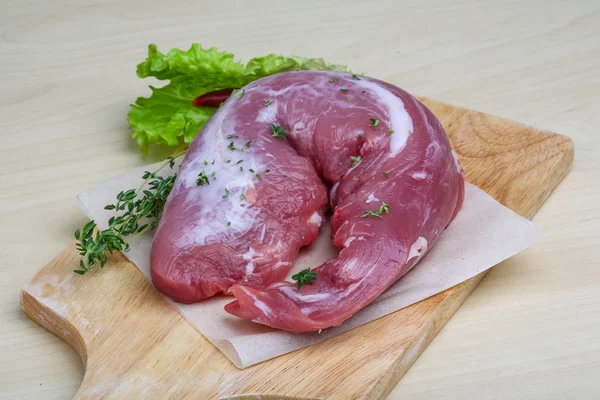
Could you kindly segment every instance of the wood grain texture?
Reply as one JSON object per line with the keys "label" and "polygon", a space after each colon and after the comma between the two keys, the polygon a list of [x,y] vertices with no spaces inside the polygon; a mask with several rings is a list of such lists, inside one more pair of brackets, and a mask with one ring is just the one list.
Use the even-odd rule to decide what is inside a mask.
{"label": "wood grain texture", "polygon": [[[70,344],[82,358],[86,371],[76,398],[207,398],[236,399],[261,397],[271,399],[342,399],[361,398],[380,399],[386,396],[479,282],[483,274],[428,299],[325,341],[240,371],[190,325],[143,277],[135,267],[120,254],[114,255],[105,268],[82,277],[72,273],[79,261],[72,243],[22,289],[21,306],[29,317]],[[464,167],[469,181],[481,187],[501,202],[530,219],[567,172],[573,159],[573,147],[570,139],[478,112],[452,106],[428,99],[421,99],[442,122]]]}

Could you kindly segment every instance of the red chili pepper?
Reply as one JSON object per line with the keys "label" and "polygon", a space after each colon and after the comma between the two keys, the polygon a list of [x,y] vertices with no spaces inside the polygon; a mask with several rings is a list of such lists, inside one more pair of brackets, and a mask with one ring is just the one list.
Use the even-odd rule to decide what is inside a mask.
{"label": "red chili pepper", "polygon": [[227,100],[235,89],[229,88],[206,93],[198,97],[193,100],[193,105],[197,107],[208,107],[219,108],[220,104]]}

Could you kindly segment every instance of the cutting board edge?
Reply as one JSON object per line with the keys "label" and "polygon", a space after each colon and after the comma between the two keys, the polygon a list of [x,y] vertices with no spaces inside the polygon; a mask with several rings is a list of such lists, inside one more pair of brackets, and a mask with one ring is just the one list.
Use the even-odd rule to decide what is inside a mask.
{"label": "cutting board edge", "polygon": [[404,353],[410,354],[407,361],[404,357],[399,357],[387,370],[384,377],[379,379],[370,394],[370,398],[378,399],[385,398],[393,389],[431,343],[440,331],[444,327],[489,271],[489,269],[447,290],[449,294],[440,305],[445,310],[436,314],[422,326],[418,333],[408,346]]}
{"label": "cutting board edge", "polygon": [[[69,320],[64,318],[58,313],[51,308],[44,305],[32,294],[28,292],[25,285],[21,290],[19,296],[19,300],[20,306],[25,315],[38,325],[57,337],[70,346],[79,356],[83,364],[84,370],[84,375],[87,368],[88,352],[88,348],[79,329],[75,326]],[[40,272],[45,271],[44,267]]]}

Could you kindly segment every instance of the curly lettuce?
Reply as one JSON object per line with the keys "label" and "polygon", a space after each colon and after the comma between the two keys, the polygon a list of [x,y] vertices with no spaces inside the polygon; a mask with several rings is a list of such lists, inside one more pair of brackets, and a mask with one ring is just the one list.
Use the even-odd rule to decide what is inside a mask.
{"label": "curly lettuce", "polygon": [[307,58],[295,56],[288,57],[274,54],[253,58],[246,64],[234,60],[234,54],[227,52],[219,52],[216,48],[203,49],[200,44],[193,44],[188,51],[173,49],[166,54],[160,53],[155,44],[150,44],[147,59],[137,66],[137,74],[139,78],[153,77],[160,80],[169,80],[168,84],[160,88],[150,87],[152,93],[150,97],[139,97],[131,107],[128,115],[130,126],[143,154],[147,155],[150,144],[172,146],[178,146],[181,142],[190,143],[206,122],[215,112],[216,108],[202,107],[195,107],[192,102],[197,97],[203,94],[221,89],[232,88],[240,88],[258,79],[278,73],[299,70],[333,70],[347,72],[347,67],[343,65],[327,64],[322,58]]}

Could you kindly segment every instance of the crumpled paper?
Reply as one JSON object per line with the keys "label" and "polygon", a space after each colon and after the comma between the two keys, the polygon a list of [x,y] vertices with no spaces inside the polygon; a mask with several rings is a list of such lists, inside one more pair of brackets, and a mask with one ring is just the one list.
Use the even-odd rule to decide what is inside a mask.
{"label": "crumpled paper", "polygon": [[[217,296],[198,304],[186,305],[172,302],[182,315],[233,362],[240,369],[321,341],[386,315],[443,291],[475,276],[528,247],[544,234],[544,230],[500,204],[476,186],[467,183],[464,205],[457,216],[435,245],[417,266],[368,306],[338,327],[324,330],[319,333],[295,334],[277,330],[237,318],[225,312],[222,307],[233,299],[227,296]],[[100,229],[105,229],[113,212],[104,210],[105,205],[113,203],[118,192],[140,186],[143,170],[154,171],[160,163],[130,171],[96,186],[78,195],[77,200],[84,212],[97,223]],[[332,245],[328,223],[324,223],[317,241],[311,245],[302,249],[288,277],[305,267],[315,267],[336,256],[339,250]],[[151,232],[140,237],[131,244],[131,251],[125,254],[150,282],[150,253],[153,237]]]}

